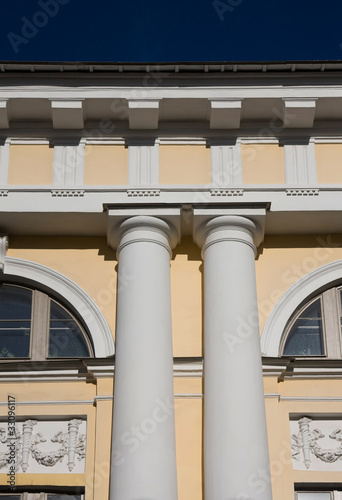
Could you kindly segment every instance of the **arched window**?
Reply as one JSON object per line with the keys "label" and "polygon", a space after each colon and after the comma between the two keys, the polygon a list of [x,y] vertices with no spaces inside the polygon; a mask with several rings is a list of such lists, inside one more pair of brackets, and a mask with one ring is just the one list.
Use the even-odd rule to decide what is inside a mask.
{"label": "arched window", "polygon": [[37,289],[33,289],[13,283],[0,282],[0,358],[29,358],[33,360],[43,360],[49,358],[80,358],[93,356],[93,349],[89,338],[84,327],[66,307],[47,294]]}
{"label": "arched window", "polygon": [[290,356],[309,356],[324,357],[332,359],[338,359],[342,358],[341,339],[341,308],[342,272],[342,260],[338,260],[318,268],[304,276],[291,286],[276,303],[264,326],[261,339],[262,354],[267,357]]}
{"label": "arched window", "polygon": [[342,354],[341,347],[341,305],[342,291],[341,287],[335,287],[326,290],[303,305],[291,318],[285,330],[281,347],[281,354],[284,356],[302,356],[306,357],[313,356],[335,358],[340,358]]}
{"label": "arched window", "polygon": [[[3,299],[2,318],[8,325],[12,321],[12,334],[19,336],[22,347],[15,346],[27,354],[28,348],[32,359],[79,357],[91,356],[101,358],[113,355],[115,351],[113,337],[111,330],[101,311],[89,295],[73,281],[52,269],[37,263],[17,258],[5,257],[3,270],[0,274],[0,283],[13,287],[6,289],[2,296],[8,299]],[[4,348],[10,351],[8,343],[0,347],[0,351]],[[14,299],[18,305],[14,306],[7,303]],[[67,342],[67,331],[70,335]]]}

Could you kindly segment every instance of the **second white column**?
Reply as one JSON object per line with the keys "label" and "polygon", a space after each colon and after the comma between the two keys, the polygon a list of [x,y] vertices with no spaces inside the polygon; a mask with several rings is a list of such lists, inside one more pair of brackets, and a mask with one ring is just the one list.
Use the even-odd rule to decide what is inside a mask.
{"label": "second white column", "polygon": [[213,218],[199,228],[196,235],[196,241],[202,248],[204,263],[204,454],[205,500],[268,500],[272,499],[270,480],[270,475],[263,386],[256,289],[254,254],[255,252],[254,240],[257,230],[256,224],[244,217],[227,215]]}
{"label": "second white column", "polygon": [[173,390],[173,368],[171,322],[170,273],[170,259],[171,249],[177,242],[176,232],[170,224],[152,216],[135,216],[125,221],[115,230],[118,243],[117,253],[119,263],[118,282],[115,377],[114,394],[111,481],[110,500],[177,500],[177,492]]}

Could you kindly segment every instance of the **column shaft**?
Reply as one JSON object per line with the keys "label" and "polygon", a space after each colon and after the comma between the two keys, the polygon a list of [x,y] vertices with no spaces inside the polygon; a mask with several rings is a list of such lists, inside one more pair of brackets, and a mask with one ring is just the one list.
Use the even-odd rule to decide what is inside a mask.
{"label": "column shaft", "polygon": [[204,335],[204,452],[205,500],[270,500],[272,496],[269,475],[269,461],[265,414],[256,290],[253,235],[256,228],[252,222],[242,217],[223,216],[213,219],[201,228],[203,248],[204,268],[204,302],[205,306]]}
{"label": "column shaft", "polygon": [[122,235],[118,251],[119,261],[114,399],[111,479],[110,500],[177,500],[174,415],[173,390],[173,368],[171,322],[170,276],[170,249],[169,237],[172,230],[168,224],[153,217],[134,217],[124,222],[120,228]]}

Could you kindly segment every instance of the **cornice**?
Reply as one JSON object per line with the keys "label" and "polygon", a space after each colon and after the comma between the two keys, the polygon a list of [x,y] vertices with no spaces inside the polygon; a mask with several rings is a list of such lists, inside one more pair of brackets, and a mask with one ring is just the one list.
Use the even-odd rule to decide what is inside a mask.
{"label": "cornice", "polygon": [[[115,371],[115,361],[114,357],[100,359],[89,358],[74,360],[52,360],[45,362],[35,362],[27,360],[19,361],[0,361],[0,383],[51,382],[82,382],[95,383],[100,378],[112,379]],[[263,377],[273,377],[280,381],[300,379],[342,379],[342,365],[340,360],[320,359],[305,359],[285,357],[262,357]],[[173,372],[174,378],[203,378],[203,357],[176,358],[173,363]],[[267,394],[266,397],[277,397],[278,394]],[[97,400],[103,400],[100,396]]]}
{"label": "cornice", "polygon": [[262,75],[282,72],[291,74],[300,72],[321,73],[342,71],[342,62],[339,60],[328,61],[324,60],[308,61],[300,61],[187,61],[158,62],[152,61],[138,62],[118,62],[86,61],[82,62],[66,61],[46,62],[48,61],[0,61],[0,71],[5,74],[8,73],[29,72],[30,74],[55,72],[59,74],[65,72],[70,73],[93,74],[99,72],[116,73],[120,74],[129,73],[151,73],[155,71],[173,73],[177,74],[182,73],[197,73],[201,74],[224,73],[256,72]]}

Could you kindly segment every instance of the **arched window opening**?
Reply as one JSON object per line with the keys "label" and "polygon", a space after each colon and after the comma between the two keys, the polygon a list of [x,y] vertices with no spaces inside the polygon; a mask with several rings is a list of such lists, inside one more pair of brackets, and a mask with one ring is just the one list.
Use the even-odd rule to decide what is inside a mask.
{"label": "arched window opening", "polygon": [[342,287],[335,287],[325,291],[308,302],[303,306],[293,315],[286,328],[281,347],[281,355],[286,356],[319,357],[340,358],[342,354],[341,319]]}
{"label": "arched window opening", "polygon": [[285,355],[319,356],[324,354],[323,328],[322,315],[321,298],[318,298],[303,308],[295,317],[289,329],[284,348],[283,353]]}
{"label": "arched window opening", "polygon": [[47,294],[37,289],[33,289],[13,283],[0,283],[0,358],[21,358],[39,361],[51,358],[80,358],[93,356],[93,349],[85,329],[73,314],[61,304]]}

